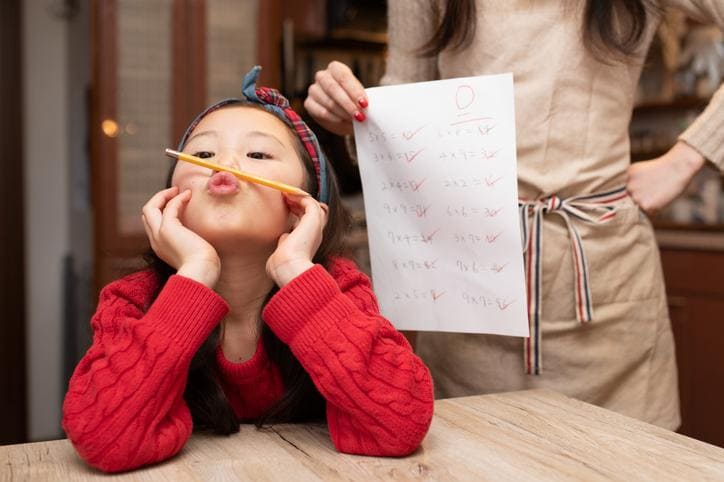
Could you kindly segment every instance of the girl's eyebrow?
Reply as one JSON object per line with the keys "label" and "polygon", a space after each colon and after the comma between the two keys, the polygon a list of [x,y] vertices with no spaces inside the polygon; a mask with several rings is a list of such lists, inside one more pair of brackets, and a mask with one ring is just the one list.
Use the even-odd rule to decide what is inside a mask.
{"label": "girl's eyebrow", "polygon": [[203,131],[193,135],[187,140],[185,144],[189,144],[192,140],[198,137],[210,135],[213,136],[218,136],[217,132],[215,131]]}
{"label": "girl's eyebrow", "polygon": [[284,148],[286,148],[286,147],[282,141],[278,138],[272,134],[266,132],[255,130],[247,133],[247,136],[257,136],[266,137],[272,139],[278,143]]}
{"label": "girl's eyebrow", "polygon": [[[251,136],[264,137],[269,138],[275,141],[284,148],[286,148],[285,144],[277,137],[270,133],[262,131],[257,130],[253,130],[248,132],[243,135],[246,137]],[[199,137],[206,136],[218,137],[217,131],[211,130],[207,130],[195,134],[189,138],[186,142],[187,145],[191,143],[195,139]]]}

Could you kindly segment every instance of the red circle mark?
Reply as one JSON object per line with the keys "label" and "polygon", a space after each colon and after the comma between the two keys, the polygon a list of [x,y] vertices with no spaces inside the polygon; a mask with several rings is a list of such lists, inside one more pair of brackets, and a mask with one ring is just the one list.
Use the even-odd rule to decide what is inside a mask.
{"label": "red circle mark", "polygon": [[461,85],[457,88],[455,101],[458,109],[464,109],[472,105],[475,99],[475,93],[473,89],[470,85]]}

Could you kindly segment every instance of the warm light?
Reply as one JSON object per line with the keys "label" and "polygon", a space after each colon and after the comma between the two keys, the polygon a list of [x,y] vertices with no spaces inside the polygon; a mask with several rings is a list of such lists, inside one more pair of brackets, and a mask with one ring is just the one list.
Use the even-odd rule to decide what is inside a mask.
{"label": "warm light", "polygon": [[119,132],[119,126],[115,121],[110,119],[105,119],[107,120],[102,121],[101,127],[105,135],[109,137],[114,138],[118,136]]}

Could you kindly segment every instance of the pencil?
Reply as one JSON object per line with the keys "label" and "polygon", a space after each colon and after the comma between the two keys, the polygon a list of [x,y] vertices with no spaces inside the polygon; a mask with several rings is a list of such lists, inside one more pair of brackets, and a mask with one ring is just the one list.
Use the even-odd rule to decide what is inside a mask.
{"label": "pencil", "polygon": [[283,183],[266,179],[231,168],[212,163],[192,155],[180,152],[167,148],[165,151],[166,155],[187,162],[203,167],[217,171],[224,171],[229,173],[242,180],[269,187],[285,193],[307,196],[310,195],[300,188]]}

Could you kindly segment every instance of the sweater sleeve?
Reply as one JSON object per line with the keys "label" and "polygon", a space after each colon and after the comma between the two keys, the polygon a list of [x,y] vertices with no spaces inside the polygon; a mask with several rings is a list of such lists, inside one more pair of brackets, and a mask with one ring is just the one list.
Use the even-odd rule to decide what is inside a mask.
{"label": "sweater sleeve", "polygon": [[438,78],[437,59],[433,57],[422,57],[417,52],[431,37],[435,31],[437,15],[434,14],[432,0],[388,0],[388,53],[385,76],[380,80],[381,85],[387,85],[434,80]]}
{"label": "sweater sleeve", "polygon": [[192,430],[192,419],[183,397],[189,366],[194,354],[228,310],[225,301],[210,289],[190,279],[176,275],[170,277],[154,302],[144,314],[145,306],[152,290],[147,279],[153,275],[147,272],[132,275],[109,285],[102,290],[97,310],[91,321],[94,334],[92,345],[76,368],[70,380],[63,407],[63,427],[80,456],[91,465],[107,472],[123,471],[158,462],[174,455],[183,447]]}
{"label": "sweater sleeve", "polygon": [[351,262],[339,260],[330,269],[334,276],[320,265],[315,265],[279,291],[265,307],[263,318],[280,339],[289,345],[327,402],[327,419],[331,438],[337,450],[347,453],[380,456],[402,456],[411,453],[419,446],[431,423],[434,402],[432,380],[428,369],[413,352],[408,342],[379,312],[368,278],[357,270]]}
{"label": "sweater sleeve", "polygon": [[[706,108],[679,138],[696,149],[708,160],[718,167],[720,171],[724,171],[724,85],[721,85],[714,95]],[[724,31],[724,2],[720,0],[665,0],[666,4],[679,9],[693,19],[706,24],[714,24]]]}

